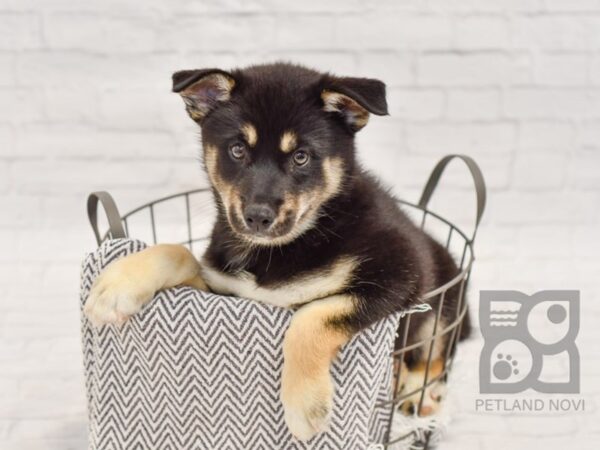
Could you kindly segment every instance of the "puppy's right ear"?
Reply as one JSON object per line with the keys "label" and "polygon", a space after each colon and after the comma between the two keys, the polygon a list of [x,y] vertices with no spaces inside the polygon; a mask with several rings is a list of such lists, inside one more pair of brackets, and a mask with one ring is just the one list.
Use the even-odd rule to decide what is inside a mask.
{"label": "puppy's right ear", "polygon": [[219,103],[229,100],[232,91],[235,85],[235,81],[232,75],[220,69],[203,69],[199,70],[185,70],[174,73],[172,77],[173,83],[173,92],[179,93],[185,102],[188,113],[193,120],[201,122],[208,113],[216,107]]}

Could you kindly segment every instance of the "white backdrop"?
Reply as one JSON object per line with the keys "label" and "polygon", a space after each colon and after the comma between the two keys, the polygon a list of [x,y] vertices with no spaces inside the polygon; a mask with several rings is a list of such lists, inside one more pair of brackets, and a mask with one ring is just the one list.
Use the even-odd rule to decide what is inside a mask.
{"label": "white backdrop", "polygon": [[[476,248],[478,258],[471,285],[471,302],[476,303],[478,289],[520,289],[528,292],[553,288],[581,288],[584,315],[578,343],[582,356],[584,414],[523,417],[475,414],[472,400],[480,341],[477,337],[465,346],[457,380],[464,376],[464,401],[446,442],[439,448],[514,449],[576,447],[581,450],[596,448],[600,439],[600,360],[598,355],[600,310],[598,290],[600,205],[600,0],[351,0],[280,2],[273,0],[144,0],[3,0],[0,9],[0,449],[81,449],[85,447],[85,408],[79,338],[78,275],[81,256],[95,245],[83,211],[86,193],[102,188],[111,191],[123,210],[161,195],[205,184],[198,162],[197,129],[186,115],[180,99],[170,92],[170,74],[177,69],[215,66],[225,68],[280,59],[301,62],[343,75],[378,77],[387,83],[391,117],[375,118],[359,136],[360,158],[404,198],[415,200],[429,170],[440,156],[453,151],[473,155],[481,165],[488,181],[490,199]],[[474,205],[466,171],[456,163],[435,202],[438,209],[468,228]]]}

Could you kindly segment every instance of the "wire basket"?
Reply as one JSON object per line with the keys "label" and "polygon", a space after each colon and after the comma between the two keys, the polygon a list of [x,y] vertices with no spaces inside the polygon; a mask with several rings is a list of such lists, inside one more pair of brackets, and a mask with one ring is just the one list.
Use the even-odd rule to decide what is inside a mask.
{"label": "wire basket", "polygon": [[[404,442],[411,442],[412,448],[429,449],[432,431],[421,433],[414,431],[394,435],[392,425],[396,414],[403,414],[398,408],[407,398],[420,398],[413,413],[421,415],[426,389],[439,381],[445,381],[452,369],[458,343],[461,336],[462,326],[468,310],[465,295],[474,259],[473,247],[476,234],[486,204],[486,187],[481,171],[473,159],[464,155],[447,155],[439,161],[430,175],[418,203],[414,204],[403,200],[398,201],[403,210],[417,222],[421,228],[431,234],[455,256],[458,267],[456,275],[449,281],[424,295],[421,300],[430,306],[434,320],[431,334],[419,341],[408,344],[408,338],[411,332],[411,314],[404,315],[400,322],[397,348],[390,356],[394,361],[393,399],[384,405],[390,410],[385,442],[381,448],[392,449]],[[208,245],[215,211],[211,189],[197,189],[161,198],[136,208],[121,216],[112,197],[107,192],[94,192],[88,198],[88,216],[98,244],[107,239],[134,237],[148,243],[169,242],[178,242],[197,254]],[[450,221],[428,209],[430,199],[448,163],[455,158],[461,159],[467,166],[473,179],[477,204],[474,230],[470,237]],[[403,363],[406,353],[419,348],[427,357],[422,385],[408,392],[400,391],[399,385],[404,367]],[[430,374],[434,343],[439,339],[447,339],[446,351],[442,359],[443,367],[435,376]],[[449,295],[457,295],[457,303],[451,323],[439,325],[444,302]],[[99,230],[97,209],[99,202],[103,206],[108,223],[107,232],[102,235]]]}

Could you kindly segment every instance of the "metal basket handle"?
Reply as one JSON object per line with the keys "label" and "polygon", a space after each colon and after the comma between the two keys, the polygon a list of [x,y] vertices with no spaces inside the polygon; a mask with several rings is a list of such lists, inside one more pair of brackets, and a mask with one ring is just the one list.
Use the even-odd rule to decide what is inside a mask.
{"label": "metal basket handle", "polygon": [[472,176],[474,182],[476,197],[477,207],[475,224],[472,236],[469,242],[473,242],[485,208],[486,202],[486,187],[483,175],[478,165],[470,156],[455,154],[443,157],[437,164],[431,173],[420,198],[418,205],[421,209],[426,209],[430,199],[446,167],[450,161],[456,158],[461,159],[467,166]]}
{"label": "metal basket handle", "polygon": [[121,221],[121,217],[115,202],[111,195],[108,192],[102,191],[92,193],[88,196],[87,205],[87,209],[88,217],[98,245],[102,242],[98,227],[98,203],[101,203],[105,212],[109,226],[109,233],[113,239],[125,238],[126,234]]}

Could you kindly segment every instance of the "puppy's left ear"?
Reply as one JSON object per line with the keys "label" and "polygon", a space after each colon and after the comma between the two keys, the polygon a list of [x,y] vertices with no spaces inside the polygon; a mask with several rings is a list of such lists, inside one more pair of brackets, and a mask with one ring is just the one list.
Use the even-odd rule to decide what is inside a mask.
{"label": "puppy's left ear", "polygon": [[367,124],[370,112],[377,115],[388,115],[386,96],[386,87],[384,83],[376,79],[344,77],[332,77],[326,79],[321,94],[325,111],[341,114],[352,132],[357,132]]}
{"label": "puppy's left ear", "polygon": [[205,116],[222,102],[226,102],[230,99],[231,93],[236,83],[234,77],[229,73],[220,69],[203,69],[199,70],[185,70],[174,73],[172,77],[173,83],[173,92],[179,93],[183,99],[188,113],[192,119],[200,123]]}

